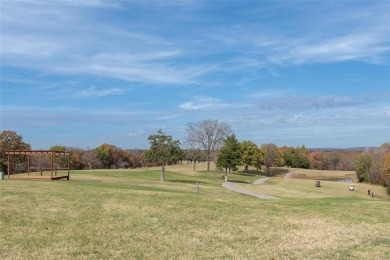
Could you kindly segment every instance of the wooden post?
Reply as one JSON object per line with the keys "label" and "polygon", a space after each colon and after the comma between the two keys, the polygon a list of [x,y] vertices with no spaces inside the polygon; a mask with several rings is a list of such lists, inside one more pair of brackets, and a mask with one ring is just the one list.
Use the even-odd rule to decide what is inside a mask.
{"label": "wooden post", "polygon": [[193,160],[193,164],[194,162],[193,166],[193,170],[195,173],[196,168],[195,170],[196,164],[196,159],[194,156]]}
{"label": "wooden post", "polygon": [[10,159],[10,154],[8,154],[8,168],[7,166],[8,180],[10,177],[10,170],[11,166]]}
{"label": "wooden post", "polygon": [[69,180],[70,166],[70,152],[68,155],[68,161],[67,165],[68,175],[67,180]]}
{"label": "wooden post", "polygon": [[163,162],[162,166],[160,178],[160,181],[165,181],[165,165]]}
{"label": "wooden post", "polygon": [[28,175],[30,175],[30,155],[28,155]]}
{"label": "wooden post", "polygon": [[53,154],[51,154],[51,178],[53,178],[53,158],[54,158]]}

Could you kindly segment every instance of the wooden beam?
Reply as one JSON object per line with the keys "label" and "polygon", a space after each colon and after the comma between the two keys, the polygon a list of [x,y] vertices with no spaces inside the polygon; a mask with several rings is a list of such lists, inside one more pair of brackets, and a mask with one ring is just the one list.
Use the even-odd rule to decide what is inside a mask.
{"label": "wooden beam", "polygon": [[51,178],[53,178],[53,162],[54,164],[53,159],[53,154],[51,154]]}
{"label": "wooden beam", "polygon": [[4,150],[5,154],[18,155],[54,155],[52,154],[59,155],[67,155],[71,153],[71,152],[58,151],[44,150],[39,150],[35,151],[31,150],[8,150],[10,151],[5,151]]}
{"label": "wooden beam", "polygon": [[69,181],[70,167],[70,154],[68,154],[67,159],[68,159],[67,164],[68,178],[67,178]]}
{"label": "wooden beam", "polygon": [[30,175],[30,155],[28,155],[28,175]]}
{"label": "wooden beam", "polygon": [[10,154],[8,154],[8,165],[7,169],[8,175],[8,180],[10,177],[10,167],[11,169],[10,160]]}

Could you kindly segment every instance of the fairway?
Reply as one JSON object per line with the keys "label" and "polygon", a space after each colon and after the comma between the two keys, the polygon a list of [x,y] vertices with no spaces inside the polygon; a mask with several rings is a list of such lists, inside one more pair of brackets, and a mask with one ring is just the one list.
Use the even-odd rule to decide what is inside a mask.
{"label": "fairway", "polygon": [[[365,184],[356,184],[357,190],[353,192],[344,189],[345,183],[323,182],[321,188],[314,188],[314,180],[272,178],[262,185],[257,186],[249,184],[261,177],[253,174],[229,174],[229,180],[263,193],[278,196],[279,200],[264,200],[229,191],[222,187],[222,173],[205,173],[203,165],[199,165],[198,172],[193,172],[191,164],[167,167],[166,182],[159,182],[159,169],[71,171],[71,181],[54,181],[6,180],[0,181],[0,221],[1,259],[215,259],[365,259],[390,259],[390,207],[389,196],[367,197]],[[196,181],[200,181],[200,193],[196,191]]]}
{"label": "fairway", "polygon": [[[355,187],[355,191],[350,191],[349,188],[350,183],[346,183],[327,181],[321,181],[321,188],[315,188],[315,181],[311,180],[291,179],[271,178],[262,185],[249,185],[237,184],[236,186],[242,189],[263,194],[265,194],[281,198],[308,199],[327,198],[333,197],[356,198],[378,200],[388,200],[388,195],[387,195],[384,187],[373,185],[358,183],[352,183]],[[368,196],[368,189],[374,193],[374,197]]]}

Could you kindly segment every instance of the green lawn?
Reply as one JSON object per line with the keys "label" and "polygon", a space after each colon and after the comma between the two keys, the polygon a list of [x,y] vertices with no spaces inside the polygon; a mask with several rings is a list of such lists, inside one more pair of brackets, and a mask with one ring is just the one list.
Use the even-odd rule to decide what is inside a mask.
{"label": "green lawn", "polygon": [[[0,259],[214,259],[228,258],[233,259],[328,259],[390,259],[390,203],[388,198],[374,199],[342,193],[337,189],[329,191],[332,196],[316,195],[326,189],[313,189],[311,196],[301,184],[290,184],[290,190],[303,189],[302,195],[284,193],[279,200],[263,200],[225,190],[222,186],[221,172],[217,174],[201,172],[193,174],[190,164],[176,167],[167,167],[166,182],[159,182],[159,169],[128,170],[71,171],[71,181],[38,181],[4,180],[0,182]],[[243,183],[250,183],[257,179],[258,175],[230,174],[228,179]],[[263,187],[276,187],[283,192],[280,184],[290,180],[275,179]],[[200,193],[196,193],[195,182],[200,181]]]}

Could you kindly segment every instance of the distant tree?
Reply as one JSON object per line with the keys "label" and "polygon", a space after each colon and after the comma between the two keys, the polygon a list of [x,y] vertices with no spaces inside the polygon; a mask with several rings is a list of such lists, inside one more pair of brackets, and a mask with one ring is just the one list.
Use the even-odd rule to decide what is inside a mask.
{"label": "distant tree", "polygon": [[372,184],[379,184],[384,186],[388,185],[389,173],[388,168],[389,170],[390,150],[390,144],[386,143],[377,148],[368,149],[358,154],[355,158],[355,170],[360,181],[368,182]]}
{"label": "distant tree", "polygon": [[[66,168],[67,166],[67,157],[63,156],[59,156],[58,158],[56,155],[55,162],[57,165],[54,167]],[[56,145],[50,148],[51,151],[65,152],[66,150],[66,146]],[[46,159],[50,160],[50,158],[46,157]]]}
{"label": "distant tree", "polygon": [[90,169],[88,170],[95,169],[99,169],[103,167],[103,165],[97,156],[96,152],[95,152],[91,150],[87,151],[81,151],[80,154],[80,161],[82,162],[84,169]]}
{"label": "distant tree", "polygon": [[96,154],[97,158],[99,159],[102,164],[103,168],[105,168],[107,169],[112,167],[115,163],[115,154],[118,150],[118,148],[114,145],[104,143],[106,144],[103,144],[93,150]]}
{"label": "distant tree", "polygon": [[75,148],[71,147],[69,147],[68,146],[67,151],[71,152],[70,157],[70,168],[73,169],[77,170],[85,168],[84,167],[84,165],[81,160],[81,156],[82,150],[80,149]]}
{"label": "distant tree", "polygon": [[295,168],[303,168],[308,169],[310,165],[309,160],[306,156],[302,156],[296,155],[292,158],[292,167]]}
{"label": "distant tree", "polygon": [[306,145],[301,145],[303,146],[297,146],[296,149],[296,153],[301,156],[306,156],[308,155],[310,151],[304,146]]}
{"label": "distant tree", "polygon": [[328,161],[330,165],[330,170],[340,170],[340,163],[342,159],[340,152],[334,151],[328,153]]}
{"label": "distant tree", "polygon": [[225,139],[223,145],[218,154],[217,167],[226,169],[225,170],[226,175],[227,177],[228,170],[236,170],[241,161],[241,153],[240,144],[236,138],[234,133]]}
{"label": "distant tree", "polygon": [[257,148],[256,153],[254,157],[253,166],[257,168],[256,169],[257,171],[261,170],[262,165],[266,164],[264,163],[265,159],[265,154],[263,150],[259,148]]}
{"label": "distant tree", "polygon": [[389,175],[390,177],[390,152],[388,152],[385,157],[384,164],[384,171],[388,177]]}
{"label": "distant tree", "polygon": [[[31,146],[23,141],[23,136],[19,135],[14,131],[10,130],[9,130],[0,131],[0,170],[6,173],[8,168],[7,163],[8,159],[4,152],[4,151],[9,150],[31,150]],[[26,164],[27,160],[27,156],[12,156],[12,157],[11,161],[14,168],[18,166],[18,164]],[[25,165],[22,170],[27,167]]]}
{"label": "distant tree", "polygon": [[385,180],[385,183],[387,187],[387,192],[389,196],[390,194],[390,142],[388,143],[382,144],[380,148],[384,149],[385,153],[383,162],[382,175],[381,175],[383,180]]}
{"label": "distant tree", "polygon": [[183,162],[181,161],[185,158],[185,154],[184,152],[180,147],[180,143],[178,140],[177,142],[173,147],[172,154],[172,158],[173,164],[177,164],[179,162]]}
{"label": "distant tree", "polygon": [[165,134],[160,128],[156,134],[149,136],[148,140],[150,144],[149,150],[145,151],[145,156],[148,161],[160,165],[163,163],[167,164],[170,162],[176,163],[176,160],[182,159],[184,155],[180,147],[180,140],[173,140],[172,136]]}
{"label": "distant tree", "polygon": [[295,152],[293,157],[292,160],[292,167],[297,168],[309,168],[309,164],[310,165],[308,157],[309,151],[303,144],[302,146],[298,146],[295,148]]}
{"label": "distant tree", "polygon": [[269,143],[271,144],[263,144],[261,147],[262,150],[264,154],[264,160],[266,168],[267,173],[269,176],[270,172],[270,167],[277,166],[280,161],[280,158],[281,156],[277,147],[275,144]]}
{"label": "distant tree", "polygon": [[223,142],[224,138],[232,132],[230,125],[227,123],[209,119],[198,122],[193,123],[191,122],[187,123],[186,131],[188,136],[187,137],[187,142],[191,143],[197,147],[203,149],[206,153],[207,167],[207,171],[211,170],[210,169],[210,159],[212,154],[217,151],[220,146]]}
{"label": "distant tree", "polygon": [[390,178],[388,178],[387,185],[387,194],[390,195]]}
{"label": "distant tree", "polygon": [[309,154],[309,159],[311,168],[321,170],[325,170],[328,168],[328,164],[329,164],[327,155],[324,152],[320,151],[315,151]]}
{"label": "distant tree", "polygon": [[137,167],[142,167],[145,163],[146,160],[144,152],[140,150],[132,150],[131,156],[132,166],[132,167],[136,168]]}
{"label": "distant tree", "polygon": [[368,182],[369,180],[370,174],[370,170],[372,163],[372,156],[368,153],[363,152],[358,155],[355,160],[355,171],[356,171],[359,182]]}
{"label": "distant tree", "polygon": [[283,159],[283,161],[281,161],[281,164],[289,167],[296,168],[309,168],[310,163],[308,157],[309,151],[303,144],[302,146],[292,147],[283,147],[279,149]]}
{"label": "distant tree", "polygon": [[203,151],[196,145],[187,141],[186,142],[186,148],[184,152],[185,153],[185,157],[187,161],[187,163],[189,163],[193,164],[193,170],[195,173],[196,169],[196,163],[201,161],[205,161],[204,156],[205,158],[205,152]]}
{"label": "distant tree", "polygon": [[379,147],[369,152],[372,154],[373,159],[372,164],[370,175],[370,182],[376,184],[380,184],[384,186],[388,185],[387,184],[387,182],[388,174],[386,168],[387,168],[386,164],[387,156],[390,152],[390,145],[386,144],[384,144]]}
{"label": "distant tree", "polygon": [[[259,156],[258,149],[257,145],[254,143],[250,141],[244,141],[240,143],[241,157],[241,164],[244,165],[246,174],[248,171],[248,167],[251,166],[256,166],[256,163],[258,163],[257,158]],[[261,163],[260,166],[261,168]]]}
{"label": "distant tree", "polygon": [[280,152],[283,158],[284,164],[284,165],[288,167],[292,167],[293,165],[293,158],[295,155],[295,149],[293,147],[289,147],[283,146],[285,147],[280,148]]}

